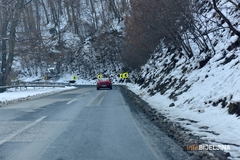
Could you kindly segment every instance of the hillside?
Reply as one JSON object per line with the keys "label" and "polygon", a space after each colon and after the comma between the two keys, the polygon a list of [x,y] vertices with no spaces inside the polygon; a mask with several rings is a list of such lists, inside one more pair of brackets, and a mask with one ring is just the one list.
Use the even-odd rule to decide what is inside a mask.
{"label": "hillside", "polygon": [[[147,64],[143,66],[136,81],[142,88],[146,88],[150,95],[154,95],[158,93],[167,97],[173,101],[175,107],[186,105],[191,106],[192,109],[199,109],[199,107],[217,106],[222,108],[227,107],[229,108],[229,113],[240,115],[240,110],[238,106],[239,98],[239,91],[238,87],[240,86],[239,78],[240,74],[239,70],[240,64],[240,39],[237,35],[232,34],[226,23],[222,22],[224,27],[218,27],[219,18],[213,8],[206,3],[206,5],[201,6],[205,8],[205,12],[202,13],[202,23],[198,24],[200,29],[205,29],[204,26],[209,26],[210,30],[217,29],[213,32],[209,31],[208,36],[210,41],[205,43],[214,44],[214,48],[210,49],[206,52],[200,52],[197,44],[191,41],[191,45],[194,52],[194,56],[190,58],[186,57],[184,51],[180,52],[177,50],[161,43],[152,55]],[[229,12],[232,13],[229,17],[230,21],[239,28],[238,20],[240,16],[238,12]],[[221,7],[228,6],[228,2],[222,3]],[[204,21],[206,16],[212,19],[211,21]]]}
{"label": "hillside", "polygon": [[[240,140],[238,135],[239,127],[240,105],[240,92],[239,88],[240,84],[239,77],[240,79],[240,38],[231,32],[227,25],[218,15],[212,6],[208,1],[196,2],[200,7],[201,16],[197,13],[195,19],[199,20],[197,24],[203,34],[208,28],[206,44],[213,47],[203,52],[199,50],[199,46],[193,41],[189,42],[194,53],[193,57],[190,58],[186,57],[184,51],[180,51],[166,45],[161,41],[160,45],[156,49],[146,64],[142,66],[140,72],[134,73],[136,85],[135,87],[129,86],[130,89],[136,93],[151,105],[159,113],[163,114],[166,118],[171,120],[182,126],[186,127],[189,132],[199,136],[210,144],[227,144],[231,146],[231,154],[232,158],[236,159],[240,158],[239,143]],[[228,1],[218,1],[218,5],[238,30],[240,30],[239,17],[240,19],[240,12]]]}

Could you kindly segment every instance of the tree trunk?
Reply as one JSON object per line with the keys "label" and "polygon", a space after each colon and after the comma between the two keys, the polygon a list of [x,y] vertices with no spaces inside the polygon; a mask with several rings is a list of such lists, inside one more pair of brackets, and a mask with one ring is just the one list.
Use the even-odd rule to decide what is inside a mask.
{"label": "tree trunk", "polygon": [[[2,37],[2,61],[0,77],[0,86],[5,86],[6,84],[6,72],[7,56],[7,31],[8,25],[9,21],[8,23],[8,18],[7,14],[8,14],[7,10],[5,6],[2,7],[3,21],[1,33]],[[4,89],[0,89],[0,93],[6,90]]]}
{"label": "tree trunk", "polygon": [[[3,39],[2,40],[2,57],[1,76],[0,74],[1,78],[0,85],[3,86],[7,84],[7,79],[9,74],[11,70],[13,60],[14,56],[15,40],[16,27],[17,27],[19,19],[21,15],[22,10],[24,5],[24,0],[18,0],[16,4],[14,9],[13,14],[8,21],[8,13],[6,8],[4,7],[2,8],[6,9],[4,13],[4,20],[2,30]],[[7,40],[7,34],[9,22],[11,23],[10,29],[9,32],[9,37]],[[8,52],[7,49],[7,43],[8,45]],[[5,90],[0,90],[1,92]],[[8,39],[8,44],[7,42]]]}
{"label": "tree trunk", "polygon": [[213,0],[213,4],[214,8],[219,15],[224,21],[225,22],[227,23],[230,29],[233,33],[239,37],[240,37],[240,31],[239,31],[234,27],[230,21],[218,8],[216,2],[216,0]]}

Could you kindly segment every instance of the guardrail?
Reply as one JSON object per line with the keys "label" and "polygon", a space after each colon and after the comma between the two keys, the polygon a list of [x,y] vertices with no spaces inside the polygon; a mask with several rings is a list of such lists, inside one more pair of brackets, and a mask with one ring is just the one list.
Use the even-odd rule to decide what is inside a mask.
{"label": "guardrail", "polygon": [[64,88],[66,86],[70,86],[70,83],[58,82],[22,82],[16,81],[18,82],[12,82],[12,84],[8,86],[0,86],[0,89],[4,89],[15,88],[16,91],[19,88],[21,91],[23,87],[24,88],[27,89],[29,87],[33,87],[35,89],[37,87],[42,87],[40,88],[49,87],[54,87],[52,88],[58,87],[62,87]]}

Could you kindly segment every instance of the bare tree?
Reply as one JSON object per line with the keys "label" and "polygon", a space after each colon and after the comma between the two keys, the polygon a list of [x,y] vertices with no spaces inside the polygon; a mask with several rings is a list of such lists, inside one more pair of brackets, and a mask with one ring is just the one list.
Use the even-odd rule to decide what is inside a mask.
{"label": "bare tree", "polygon": [[56,62],[59,67],[63,63],[68,63],[68,58],[75,54],[79,46],[69,46],[67,38],[72,39],[76,39],[70,36],[66,38],[65,33],[70,32],[75,35],[78,35],[80,42],[78,43],[83,43],[84,39],[90,36],[95,37],[99,35],[103,30],[107,32],[112,29],[109,25],[116,19],[120,20],[123,13],[123,9],[128,7],[127,6],[126,0],[112,0],[108,1],[102,0],[94,1],[96,0],[1,0],[0,5],[0,45],[1,49],[0,53],[2,57],[1,60],[0,85],[5,85],[8,76],[11,69],[14,55],[17,59],[29,64],[24,66],[35,68],[44,64],[44,65],[55,62]]}
{"label": "bare tree", "polygon": [[[151,0],[147,1],[141,0],[131,0],[131,8],[130,15],[126,19],[126,39],[127,43],[126,47],[126,51],[123,57],[128,62],[127,64],[132,67],[136,68],[142,65],[146,62],[162,39],[167,46],[172,46],[179,50],[184,49],[190,59],[193,55],[193,52],[189,44],[188,37],[188,31],[191,26],[192,21],[193,17],[190,10],[190,1],[186,0],[181,0],[177,1],[171,0],[167,1],[163,0]],[[136,62],[130,61],[133,56]],[[139,64],[136,64],[138,60]]]}
{"label": "bare tree", "polygon": [[[224,21],[225,22],[227,23],[230,29],[233,33],[239,37],[240,37],[240,31],[239,31],[235,28],[231,22],[221,11],[218,7],[216,1],[217,0],[212,0],[213,6],[216,11],[219,15]],[[233,1],[229,0],[231,3],[235,5],[238,10],[239,8],[239,6],[235,3]]]}
{"label": "bare tree", "polygon": [[[1,30],[2,38],[2,61],[0,77],[0,85],[6,85],[8,76],[11,70],[12,65],[15,51],[14,53],[16,38],[16,30],[24,5],[24,0],[19,0],[15,1],[12,1],[12,4],[7,3],[9,2],[7,1],[3,1],[2,6],[1,6],[3,18],[3,22]],[[15,8],[10,8],[10,5],[13,5],[14,7]],[[9,28],[9,32],[8,34],[8,30]],[[7,42],[8,40],[8,44]]]}
{"label": "bare tree", "polygon": [[238,4],[231,0],[226,0],[229,2],[233,4],[236,8],[236,9],[240,10],[240,3],[238,3]]}

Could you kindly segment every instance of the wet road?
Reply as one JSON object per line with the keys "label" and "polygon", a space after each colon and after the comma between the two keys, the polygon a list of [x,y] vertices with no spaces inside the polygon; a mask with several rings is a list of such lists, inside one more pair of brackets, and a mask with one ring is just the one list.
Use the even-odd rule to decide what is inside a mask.
{"label": "wet road", "polygon": [[0,160],[30,160],[34,159],[45,160],[111,160],[117,159],[122,160],[143,160],[166,159],[166,154],[165,156],[154,148],[149,139],[144,133],[134,118],[118,87],[114,86],[112,90],[96,90],[95,86],[85,86],[78,89],[57,94],[33,100],[13,104],[6,106],[0,108]]}

